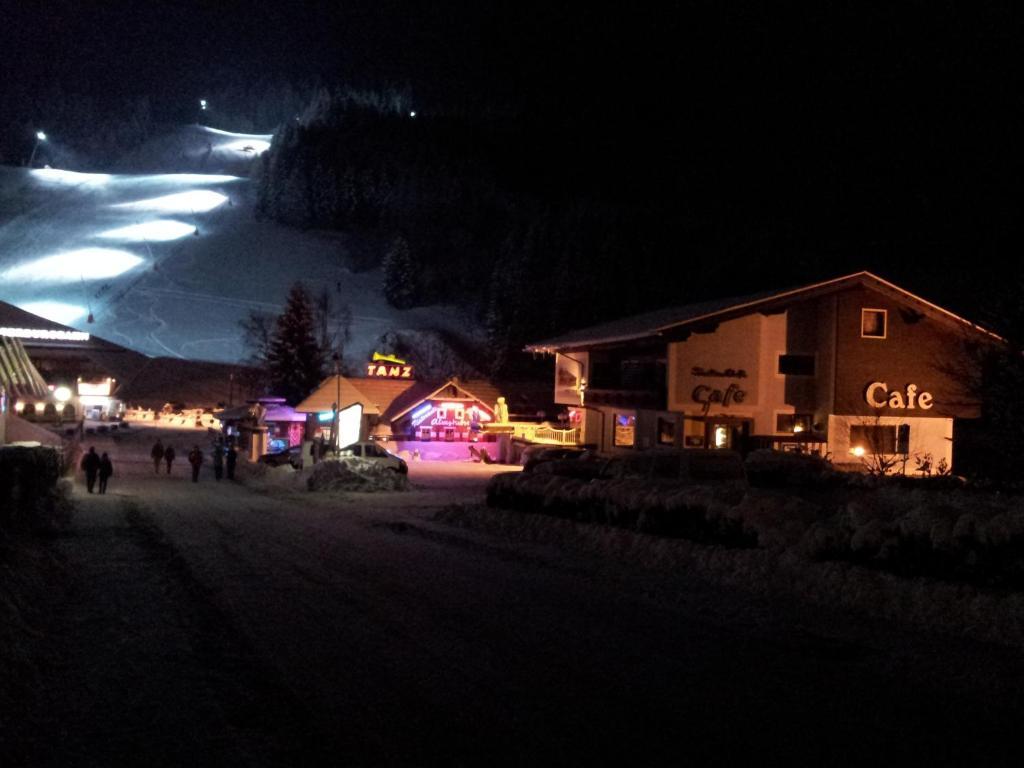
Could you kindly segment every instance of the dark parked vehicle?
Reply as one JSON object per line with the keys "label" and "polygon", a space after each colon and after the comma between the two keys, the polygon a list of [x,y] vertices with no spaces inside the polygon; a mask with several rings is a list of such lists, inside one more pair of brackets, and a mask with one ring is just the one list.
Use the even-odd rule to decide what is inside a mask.
{"label": "dark parked vehicle", "polygon": [[259,463],[265,464],[271,466],[283,466],[287,464],[298,470],[301,466],[301,445],[288,447],[286,450],[264,454],[259,457]]}

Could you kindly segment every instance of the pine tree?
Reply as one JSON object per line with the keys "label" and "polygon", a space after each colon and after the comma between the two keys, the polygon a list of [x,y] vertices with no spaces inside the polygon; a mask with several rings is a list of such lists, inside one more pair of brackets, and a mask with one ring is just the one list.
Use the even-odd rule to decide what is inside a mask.
{"label": "pine tree", "polygon": [[296,404],[320,384],[323,378],[326,363],[325,353],[317,339],[317,328],[314,304],[306,290],[299,284],[295,284],[289,292],[285,310],[277,319],[267,356],[268,366],[275,393],[286,398],[289,403]]}
{"label": "pine tree", "polygon": [[417,281],[415,268],[408,243],[403,237],[398,236],[392,242],[383,260],[382,265],[384,275],[383,290],[386,299],[393,306],[400,309],[406,309],[414,305],[417,295]]}

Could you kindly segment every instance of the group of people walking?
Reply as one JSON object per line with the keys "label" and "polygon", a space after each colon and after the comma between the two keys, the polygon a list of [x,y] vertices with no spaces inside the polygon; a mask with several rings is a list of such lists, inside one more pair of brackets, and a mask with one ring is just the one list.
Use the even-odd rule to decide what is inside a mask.
{"label": "group of people walking", "polygon": [[[225,464],[227,471],[227,478],[233,481],[237,459],[237,451],[233,445],[225,446],[222,440],[217,440],[211,453],[215,479],[219,481],[224,476]],[[151,451],[155,473],[159,474],[162,462],[166,464],[166,473],[170,474],[175,455],[173,447],[169,446],[165,448],[158,438]],[[198,482],[201,468],[205,461],[205,455],[198,445],[194,445],[188,454],[187,459],[191,467],[192,482]]]}
{"label": "group of people walking", "polygon": [[[113,474],[113,463],[107,453],[97,454],[95,447],[90,447],[80,462],[80,468],[84,471],[88,493],[94,493],[98,482],[98,493],[105,495],[109,479]],[[233,480],[237,461],[237,450],[234,445],[225,445],[221,439],[215,443],[211,453],[215,479],[219,481],[223,478],[226,470],[227,479]],[[152,448],[150,454],[156,474],[160,474],[163,466],[167,475],[171,474],[176,454],[174,446],[165,446],[159,438]],[[198,445],[194,445],[187,455],[187,459],[191,467],[192,482],[199,482],[201,466],[205,463],[206,457]]]}
{"label": "group of people walking", "polygon": [[81,462],[81,467],[85,473],[88,493],[93,493],[98,480],[98,490],[99,494],[105,494],[109,479],[113,474],[113,464],[106,451],[98,456],[94,447],[90,447]]}

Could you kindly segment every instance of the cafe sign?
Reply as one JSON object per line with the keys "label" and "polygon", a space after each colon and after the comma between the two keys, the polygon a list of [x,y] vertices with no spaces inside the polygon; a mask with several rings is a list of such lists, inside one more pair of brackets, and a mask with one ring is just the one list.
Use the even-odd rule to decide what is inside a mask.
{"label": "cafe sign", "polygon": [[886,382],[874,381],[867,386],[864,397],[867,404],[876,409],[888,407],[892,409],[903,410],[930,410],[933,406],[933,395],[929,392],[920,392],[916,384],[908,384],[904,390],[896,389],[890,390]]}
{"label": "cafe sign", "polygon": [[712,405],[717,404],[724,408],[734,404],[738,405],[743,403],[746,398],[747,392],[739,387],[736,383],[731,383],[726,389],[720,389],[705,385],[698,385],[692,392],[691,396],[693,401],[703,406],[703,413],[707,415]]}

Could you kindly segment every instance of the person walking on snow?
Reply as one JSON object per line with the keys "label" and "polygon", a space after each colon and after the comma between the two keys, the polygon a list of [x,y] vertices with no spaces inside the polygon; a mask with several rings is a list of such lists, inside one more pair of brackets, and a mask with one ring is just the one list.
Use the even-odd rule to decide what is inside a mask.
{"label": "person walking on snow", "polygon": [[164,453],[164,459],[166,463],[167,473],[168,475],[171,474],[171,470],[173,461],[175,457],[175,452],[172,446],[168,446]]}
{"label": "person walking on snow", "polygon": [[153,447],[150,454],[154,464],[154,470],[158,475],[161,462],[164,458],[165,454],[165,450],[160,440],[158,439]]}
{"label": "person walking on snow", "polygon": [[81,462],[81,468],[85,471],[87,488],[88,493],[93,493],[97,475],[100,468],[100,458],[96,453],[94,447],[90,447],[88,452],[83,458]]}
{"label": "person walking on snow", "polygon": [[188,456],[188,460],[192,468],[192,481],[197,483],[199,478],[200,468],[204,460],[203,453],[196,444],[190,452]]}
{"label": "person walking on snow", "polygon": [[213,451],[213,466],[216,480],[219,481],[223,478],[224,452],[222,444],[218,441],[215,445]]}
{"label": "person walking on snow", "polygon": [[99,494],[105,494],[109,478],[112,476],[113,472],[112,462],[105,451],[101,457],[99,465]]}
{"label": "person walking on snow", "polygon": [[227,474],[227,479],[233,480],[234,476],[237,459],[237,449],[234,444],[230,444],[227,448],[226,464]]}

